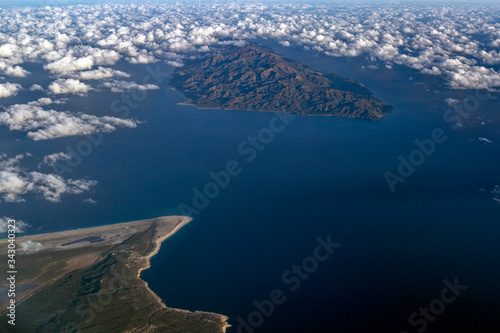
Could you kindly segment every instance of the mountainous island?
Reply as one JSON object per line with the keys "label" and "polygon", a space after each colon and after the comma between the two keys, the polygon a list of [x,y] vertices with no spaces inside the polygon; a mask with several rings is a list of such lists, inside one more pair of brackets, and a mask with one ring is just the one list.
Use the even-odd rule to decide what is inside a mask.
{"label": "mountainous island", "polygon": [[250,43],[243,46],[228,45],[216,48],[205,54],[193,56],[185,61],[185,66],[176,69],[170,84],[184,93],[190,101],[184,104],[192,104],[199,108],[214,108],[280,112],[307,115],[335,116],[365,119],[371,121],[378,121],[390,111],[391,107],[373,96],[371,92],[360,83],[331,74],[323,74],[297,62],[285,58],[261,46]]}
{"label": "mountainous island", "polygon": [[[68,333],[87,332],[160,332],[223,333],[228,326],[227,317],[219,314],[198,311],[194,312],[167,307],[157,295],[152,292],[144,281],[140,279],[140,271],[149,268],[149,259],[157,253],[162,242],[192,219],[181,216],[170,216],[153,219],[54,233],[20,237],[16,241],[18,251],[16,263],[15,289],[15,326],[8,324],[6,320],[0,321],[0,332],[54,332]],[[4,279],[0,284],[2,294],[0,298],[1,314],[3,318],[7,318],[6,313],[9,302],[6,291],[12,287],[12,282]],[[8,240],[0,240],[0,252],[7,253]],[[0,267],[4,272],[8,271],[6,259]]]}

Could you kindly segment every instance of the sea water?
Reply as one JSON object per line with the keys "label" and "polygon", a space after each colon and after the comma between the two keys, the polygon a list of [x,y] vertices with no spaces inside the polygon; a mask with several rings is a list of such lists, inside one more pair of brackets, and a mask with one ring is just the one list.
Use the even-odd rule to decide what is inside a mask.
{"label": "sea water", "polygon": [[[440,297],[446,280],[468,287],[432,320],[427,320],[427,332],[470,331],[495,332],[500,295],[498,266],[500,206],[491,192],[500,182],[500,146],[498,101],[480,99],[478,109],[458,129],[442,118],[449,106],[443,101],[450,96],[460,101],[474,95],[475,91],[450,91],[441,80],[401,67],[386,68],[382,62],[375,70],[366,67],[371,64],[362,57],[354,59],[333,58],[298,49],[286,48],[267,42],[279,52],[321,71],[331,72],[360,81],[379,98],[394,106],[394,110],[379,123],[331,117],[295,117],[250,161],[237,150],[240,145],[268,127],[275,114],[236,110],[203,110],[176,104],[185,100],[164,81],[159,91],[148,91],[147,97],[131,110],[130,116],[143,122],[135,129],[125,129],[104,135],[102,142],[65,177],[95,179],[98,183],[91,193],[62,196],[62,203],[51,203],[29,194],[24,203],[2,203],[2,215],[12,216],[33,224],[28,233],[56,231],[179,214],[179,204],[192,206],[195,193],[213,180],[209,173],[225,170],[229,161],[237,161],[241,169],[219,193],[194,215],[192,221],[164,243],[161,250],[152,260],[152,267],[141,274],[152,289],[171,307],[227,314],[233,327],[227,331],[237,332],[239,321],[259,321],[254,332],[416,332],[423,324],[410,326],[409,317]],[[20,133],[0,128],[0,150],[10,156],[28,152],[33,154],[32,169],[45,155],[76,147],[82,137],[33,142]],[[403,182],[398,182],[393,193],[384,176],[387,171],[399,176],[400,157],[407,160],[418,147],[414,141],[430,139],[435,129],[441,129],[446,137]],[[76,97],[54,108],[102,115],[114,115],[110,110],[111,102],[120,95],[97,90],[88,97]],[[292,284],[282,276],[314,255],[319,239],[328,239],[340,245],[292,290]],[[274,290],[282,291],[281,304],[274,304],[271,314],[259,310],[256,304],[266,304]],[[4,103],[25,103],[39,97],[30,92],[23,92]],[[145,75],[144,68],[121,64],[138,81]],[[42,79],[41,68],[34,67],[30,71]],[[482,136],[494,143],[479,141]],[[96,203],[82,202],[91,197]]]}

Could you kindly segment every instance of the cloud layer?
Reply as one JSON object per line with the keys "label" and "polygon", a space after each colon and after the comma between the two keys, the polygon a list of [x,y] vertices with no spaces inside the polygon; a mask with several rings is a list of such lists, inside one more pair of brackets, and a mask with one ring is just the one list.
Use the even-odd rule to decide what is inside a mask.
{"label": "cloud layer", "polygon": [[[213,45],[260,37],[278,40],[283,46],[297,46],[335,57],[365,56],[374,61],[383,62],[389,69],[395,64],[407,66],[426,74],[442,76],[451,88],[459,89],[494,88],[500,86],[500,73],[495,66],[500,65],[500,29],[498,22],[500,7],[493,5],[415,5],[400,3],[395,6],[389,4],[352,4],[274,4],[244,3],[108,5],[25,8],[13,8],[0,11],[0,68],[6,75],[25,76],[29,74],[21,65],[26,62],[41,62],[47,71],[56,76],[73,75],[75,80],[103,79],[122,75],[109,69],[95,68],[101,66],[113,66],[119,61],[141,64],[163,61],[179,66],[186,51],[205,52]],[[53,91],[65,91],[56,80]],[[86,90],[82,84],[74,84],[73,88],[80,87],[79,94]]]}

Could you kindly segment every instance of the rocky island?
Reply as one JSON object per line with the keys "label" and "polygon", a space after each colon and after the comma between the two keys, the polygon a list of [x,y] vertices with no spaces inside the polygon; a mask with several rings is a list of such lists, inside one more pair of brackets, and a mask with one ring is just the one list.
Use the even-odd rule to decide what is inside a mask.
{"label": "rocky island", "polygon": [[324,74],[292,60],[287,59],[262,46],[250,43],[243,46],[228,45],[216,48],[206,54],[194,55],[185,61],[185,66],[176,69],[170,84],[184,93],[190,101],[185,104],[192,104],[199,108],[214,108],[280,112],[307,115],[337,116],[378,121],[390,111],[391,107],[373,96],[371,92],[360,83],[331,74]]}
{"label": "rocky island", "polygon": [[[0,321],[0,332],[60,332],[64,333],[91,332],[180,332],[219,333],[224,332],[228,326],[227,317],[218,314],[198,311],[194,312],[167,307],[157,295],[152,292],[144,281],[140,279],[140,272],[148,268],[150,258],[157,253],[162,242],[192,219],[181,216],[172,216],[140,221],[47,234],[20,237],[15,241],[18,247],[15,288],[15,326],[8,324],[6,320]],[[0,302],[2,318],[7,318],[6,311],[9,301],[6,297],[10,282],[4,279],[0,285],[1,292]],[[0,253],[7,253],[7,240],[0,240]],[[5,273],[7,259],[0,267]]]}

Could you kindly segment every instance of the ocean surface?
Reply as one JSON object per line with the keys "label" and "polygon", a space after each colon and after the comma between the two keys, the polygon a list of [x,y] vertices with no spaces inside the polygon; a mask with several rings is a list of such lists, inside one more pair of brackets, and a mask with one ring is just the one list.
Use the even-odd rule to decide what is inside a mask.
{"label": "ocean surface", "polygon": [[[238,161],[241,170],[188,224],[164,243],[159,254],[152,259],[152,267],[141,274],[152,289],[171,307],[221,313],[229,316],[233,328],[227,332],[416,332],[424,324],[410,326],[409,317],[440,297],[446,280],[468,287],[427,322],[426,332],[498,332],[498,313],[500,309],[500,205],[492,191],[500,182],[500,117],[498,99],[478,100],[477,107],[457,130],[442,118],[449,107],[444,100],[451,97],[460,101],[475,95],[475,91],[452,91],[439,79],[402,67],[387,68],[381,62],[376,69],[366,68],[370,63],[363,57],[353,59],[333,58],[265,41],[279,53],[319,70],[358,80],[395,109],[379,123],[329,117],[296,117],[248,162],[248,155],[238,153],[239,145],[268,127],[275,114],[247,111],[203,110],[176,104],[186,99],[163,82],[159,91],[148,91],[147,97],[129,115],[144,122],[135,129],[124,129],[104,135],[103,141],[66,177],[95,179],[98,183],[89,194],[63,196],[61,203],[51,203],[28,195],[25,203],[1,203],[2,215],[16,217],[33,225],[28,233],[49,232],[179,214],[179,204],[193,205],[194,189],[202,190],[212,179],[209,173],[223,171],[230,160]],[[81,137],[36,142],[26,139],[23,133],[9,131],[3,126],[0,130],[0,151],[12,155],[31,151],[35,159],[76,146]],[[393,193],[383,176],[387,170],[397,175],[400,155],[406,160],[417,147],[414,141],[429,139],[438,127],[446,137],[403,183],[397,183]],[[281,276],[313,255],[319,238],[340,244],[328,259],[317,264],[295,291]],[[67,109],[100,115],[114,115],[109,107],[118,94],[92,92],[91,98],[77,97],[56,109]],[[286,300],[275,306],[270,316],[251,315],[257,310],[255,302],[265,304],[275,289],[281,290]],[[35,93],[23,92],[4,103],[20,103],[36,99]],[[145,74],[144,67],[121,64],[139,82]],[[238,316],[247,323],[249,315],[259,325],[251,329],[238,327]],[[37,75],[41,68],[26,68]],[[98,203],[82,202],[90,197]]]}

